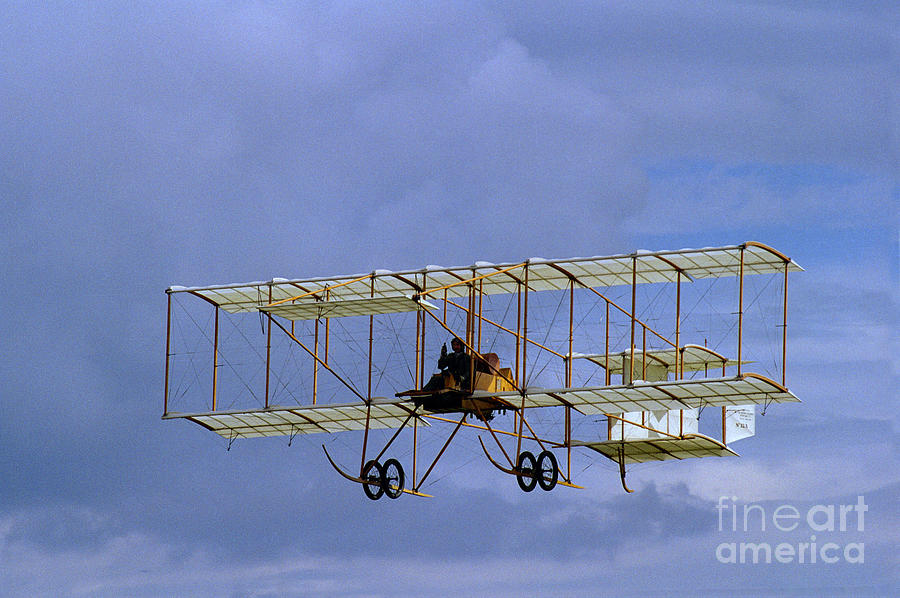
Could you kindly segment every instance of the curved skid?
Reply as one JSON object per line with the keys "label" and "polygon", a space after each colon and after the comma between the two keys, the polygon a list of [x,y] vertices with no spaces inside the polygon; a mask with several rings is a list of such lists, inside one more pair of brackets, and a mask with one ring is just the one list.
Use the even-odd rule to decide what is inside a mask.
{"label": "curved skid", "polygon": [[630,489],[626,486],[625,478],[626,474],[624,461],[625,459],[624,452],[624,448],[621,448],[618,462],[619,466],[621,482],[624,490],[628,493],[632,493],[634,491]]}
{"label": "curved skid", "polygon": [[567,482],[562,479],[557,480],[557,485],[562,486],[564,486],[577,489],[585,489],[585,487],[568,482]]}
{"label": "curved skid", "polygon": [[[512,469],[504,467],[495,460],[492,457],[488,452],[481,437],[479,435],[479,441],[486,456],[491,463],[498,469],[510,475],[517,475],[516,471]],[[559,485],[577,489],[585,489],[585,487],[566,481],[560,478],[556,484]]]}
{"label": "curved skid", "polygon": [[400,490],[404,493],[416,496],[429,498],[433,498],[433,495],[427,494],[412,490],[413,489],[404,489]]}
{"label": "curved skid", "polygon": [[512,475],[516,475],[518,473],[513,469],[504,467],[492,458],[485,446],[480,435],[479,437],[479,441],[484,452],[489,461],[497,468],[505,473]]}
{"label": "curved skid", "polygon": [[[370,483],[368,481],[359,477],[353,476],[347,473],[338,466],[329,454],[325,445],[321,445],[329,462],[336,471],[345,478],[353,482],[364,484]],[[403,488],[401,492],[415,496],[433,498],[433,496],[428,494],[423,493],[409,489]]]}
{"label": "curved skid", "polygon": [[328,460],[334,469],[340,474],[347,479],[351,481],[363,484],[368,482],[364,480],[362,478],[350,475],[344,471],[337,465],[328,452],[324,444],[322,446]]}

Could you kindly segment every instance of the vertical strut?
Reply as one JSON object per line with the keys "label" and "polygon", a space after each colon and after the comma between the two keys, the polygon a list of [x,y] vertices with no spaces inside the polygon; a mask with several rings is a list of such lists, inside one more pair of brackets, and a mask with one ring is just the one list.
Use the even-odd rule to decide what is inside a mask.
{"label": "vertical strut", "polygon": [[529,268],[527,264],[525,266],[524,281],[523,314],[522,333],[523,337],[522,348],[522,375],[520,386],[523,390],[526,386],[527,373],[527,358],[528,336],[528,311],[529,289]]}
{"label": "vertical strut", "polygon": [[681,294],[681,271],[680,268],[677,272],[676,293],[676,310],[675,333],[675,379],[681,379],[681,375],[680,371],[683,365],[681,365],[683,357],[680,350],[680,316]]}
{"label": "vertical strut", "polygon": [[[330,318],[325,318],[325,337],[324,348],[323,365],[328,366],[328,362],[330,345]],[[326,288],[324,296],[327,303],[330,297],[330,289]]]}
{"label": "vertical strut", "polygon": [[517,283],[517,315],[515,343],[515,368],[516,380],[519,385],[521,385],[523,379],[521,375],[520,360],[521,332],[521,283]]}
{"label": "vertical strut", "polygon": [[417,439],[418,417],[413,419],[413,443],[412,466],[412,472],[413,476],[412,487],[415,488],[417,487],[417,460],[418,446]]}
{"label": "vertical strut", "polygon": [[[605,329],[605,363],[604,367],[605,371],[605,383],[608,387],[611,383],[611,374],[609,368],[609,311],[610,304],[608,300],[606,300]],[[611,419],[607,418],[607,430],[608,434],[607,438],[611,440],[613,423]],[[623,372],[624,370],[624,363],[623,365]]]}
{"label": "vertical strut", "polygon": [[782,343],[782,386],[786,386],[786,344],[787,322],[787,306],[788,284],[788,269],[789,261],[785,261],[784,274],[783,310],[783,317],[782,330],[783,334]]}
{"label": "vertical strut", "polygon": [[164,387],[164,414],[168,413],[168,395],[170,359],[171,320],[172,302],[171,292],[167,291],[167,315],[166,338],[165,370]]}
{"label": "vertical strut", "polygon": [[642,375],[642,379],[646,380],[646,370],[647,360],[646,356],[647,354],[646,337],[647,329],[646,325],[642,323],[642,364],[641,369]]}
{"label": "vertical strut", "polygon": [[[566,377],[566,387],[572,387],[574,359],[573,361],[574,314],[574,292],[575,280],[570,278],[569,324],[569,334],[568,353]],[[564,437],[567,453],[566,480],[571,482],[571,406],[566,405],[565,410],[565,435]]]}
{"label": "vertical strut", "polygon": [[[478,308],[477,315],[473,313],[473,318],[477,317],[477,346],[476,351],[480,356],[481,352],[483,318],[483,300],[484,296],[483,289],[483,279],[480,279],[478,289]],[[475,359],[469,359],[470,367],[470,388],[466,390],[474,390],[476,373],[475,370]],[[473,293],[476,291],[473,286]],[[476,346],[474,342],[472,346]]]}
{"label": "vertical strut", "polygon": [[[475,347],[475,296],[476,292],[475,285],[471,283],[469,285],[469,298],[467,308],[467,319],[466,342],[469,347]],[[472,385],[474,381],[474,368],[475,362],[474,358],[469,358],[469,388],[463,388],[467,392],[472,390]],[[473,279],[476,277],[474,268],[471,275]]]}
{"label": "vertical strut", "polygon": [[420,353],[422,349],[421,344],[421,329],[423,322],[421,312],[417,311],[416,314],[416,340],[414,360],[414,371],[413,375],[414,381],[414,389],[421,389],[420,380],[420,361],[421,357]]}
{"label": "vertical strut", "polygon": [[[361,454],[360,473],[361,477],[364,472],[368,438],[370,426],[372,395],[372,359],[373,337],[373,322],[374,316],[370,314],[369,319],[368,367],[367,385],[365,429]],[[374,272],[370,280],[370,297],[374,297]]]}
{"label": "vertical strut", "polygon": [[312,403],[314,406],[317,402],[317,389],[318,373],[319,361],[318,357],[319,341],[319,324],[320,320],[317,318],[314,323],[314,345],[313,352],[314,350],[313,368],[313,384]]}
{"label": "vertical strut", "polygon": [[611,385],[611,376],[609,368],[609,301],[606,301],[605,328],[605,363],[604,367],[605,371],[605,385]]}
{"label": "vertical strut", "polygon": [[523,340],[522,349],[522,377],[519,385],[522,390],[522,399],[518,422],[518,432],[516,456],[516,461],[517,467],[521,448],[524,420],[525,394],[525,389],[527,385],[527,363],[528,309],[529,287],[529,268],[527,262],[525,266],[524,279],[523,322],[522,327]]}
{"label": "vertical strut", "polygon": [[565,385],[570,388],[572,384],[573,354],[574,314],[573,316],[574,304],[574,280],[570,278],[569,309],[569,320],[568,343],[568,354],[565,365],[566,365],[565,374]]}
{"label": "vertical strut", "polygon": [[741,373],[742,349],[742,332],[743,310],[743,289],[744,267],[744,248],[742,245],[740,252],[739,292],[738,321],[738,337],[737,360],[737,373],[739,377]]}
{"label": "vertical strut", "polygon": [[419,372],[419,379],[421,384],[425,385],[425,363],[426,355],[425,357],[426,337],[426,320],[423,313],[422,316],[421,345],[421,351],[419,365],[418,364]]}
{"label": "vertical strut", "polygon": [[217,304],[214,308],[215,312],[214,325],[214,337],[213,360],[212,402],[212,411],[215,411],[217,406],[217,381],[218,359],[218,348],[219,326],[219,308]]}
{"label": "vertical strut", "polygon": [[[421,346],[419,360],[417,367],[417,374],[420,384],[421,385],[425,385],[425,366],[426,328],[426,320],[424,314],[420,311],[416,313],[421,317],[420,348]],[[422,283],[423,292],[427,287],[427,275],[423,274]],[[446,302],[444,308],[446,311]],[[417,386],[416,388],[420,388],[422,386]]]}
{"label": "vertical strut", "polygon": [[327,366],[329,358],[330,338],[330,318],[326,318],[325,323],[325,339],[324,354],[323,363]]}
{"label": "vertical strut", "polygon": [[[373,351],[374,315],[369,315],[368,359],[367,382],[367,402],[370,402],[372,397],[372,375]],[[370,297],[374,297],[374,274],[371,280]]]}
{"label": "vertical strut", "polygon": [[630,367],[629,384],[633,384],[634,372],[635,342],[636,296],[636,254],[632,259],[633,263],[632,274],[632,291],[631,314],[631,324],[630,357]]}
{"label": "vertical strut", "polygon": [[[267,318],[267,335],[266,358],[265,392],[265,407],[269,408],[270,367],[271,349],[271,323],[272,317],[271,313],[266,312]],[[272,303],[272,286],[270,282],[269,287],[268,302]]]}
{"label": "vertical strut", "polygon": [[722,427],[722,444],[727,444],[726,437],[726,418],[727,414],[725,405],[721,407],[722,424],[721,429]]}

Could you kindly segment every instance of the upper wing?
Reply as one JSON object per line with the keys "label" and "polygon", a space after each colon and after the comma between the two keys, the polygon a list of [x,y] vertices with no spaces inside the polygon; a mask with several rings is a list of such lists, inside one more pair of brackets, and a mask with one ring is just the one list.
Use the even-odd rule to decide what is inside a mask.
{"label": "upper wing", "polygon": [[[585,415],[642,411],[678,410],[698,407],[791,402],[801,402],[788,389],[765,377],[749,372],[733,378],[711,378],[657,382],[636,381],[633,385],[574,388],[546,389],[526,388],[524,400],[525,407],[542,407],[568,405]],[[490,396],[503,399],[513,406],[522,405],[522,396],[517,392],[493,393],[478,391],[474,396]]]}
{"label": "upper wing", "polygon": [[[304,434],[324,432],[331,433],[365,429],[367,418],[367,405],[362,403],[336,405],[330,404],[289,407],[276,406],[265,409],[208,412],[187,414],[169,413],[164,415],[162,419],[185,419],[196,423],[226,438],[239,438]],[[409,401],[392,399],[372,399],[368,415],[369,427],[373,429],[400,428],[411,417],[418,417],[414,406]],[[431,425],[425,420],[419,419],[420,425]]]}
{"label": "upper wing", "polygon": [[437,309],[436,306],[420,298],[409,295],[401,296],[384,296],[373,298],[321,301],[308,300],[287,302],[260,307],[259,310],[281,316],[290,320],[306,320],[361,315],[371,315]]}
{"label": "upper wing", "polygon": [[[656,364],[666,367],[668,371],[675,371],[677,365],[682,371],[697,371],[737,365],[738,361],[734,359],[730,359],[706,347],[690,344],[680,347],[681,356],[679,361],[675,348],[648,351],[644,353],[639,349],[634,350],[635,376],[639,374],[642,360],[645,355],[647,364]],[[630,351],[626,350],[618,353],[602,354],[592,354],[572,353],[572,359],[585,359],[603,367],[608,368],[611,374],[622,373],[626,361],[631,355]],[[746,364],[751,362],[742,359],[741,364]]]}
{"label": "upper wing", "polygon": [[529,289],[537,291],[567,289],[573,280],[585,287],[604,287],[637,283],[675,282],[682,274],[690,279],[770,273],[801,270],[797,264],[773,249],[757,243],[749,242],[739,246],[652,252],[640,252],[622,255],[559,259],[534,258],[517,264],[496,264],[480,262],[464,267],[429,266],[423,269],[398,272],[379,270],[363,275],[290,280],[277,278],[271,281],[204,287],[170,287],[169,293],[188,292],[199,296],[229,312],[253,311],[268,306],[301,302],[309,305],[303,317],[314,317],[317,304],[350,306],[352,301],[385,301],[389,298],[401,299],[395,304],[384,303],[380,306],[387,311],[359,311],[338,309],[321,317],[379,313],[426,308],[412,305],[419,297],[435,297],[439,293],[452,297],[468,296],[469,284],[477,280],[479,292],[489,295],[516,292],[527,279]]}

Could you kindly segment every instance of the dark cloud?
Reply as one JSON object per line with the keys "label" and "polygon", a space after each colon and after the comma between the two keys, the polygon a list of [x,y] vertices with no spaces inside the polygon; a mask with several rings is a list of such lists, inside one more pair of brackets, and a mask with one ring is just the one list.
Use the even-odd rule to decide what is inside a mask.
{"label": "dark cloud", "polygon": [[571,5],[565,8],[533,7],[540,19],[528,10],[509,15],[512,34],[535,53],[595,84],[616,88],[616,95],[647,128],[641,151],[654,159],[673,153],[743,163],[750,154],[767,162],[836,163],[888,173],[898,148],[891,138],[891,68],[890,8],[886,7],[844,7],[839,11],[816,4],[783,6],[752,3],[718,4],[714,7],[675,3],[643,3],[639,6]]}
{"label": "dark cloud", "polygon": [[458,555],[489,558],[512,551],[520,558],[563,559],[598,556],[611,562],[622,546],[692,536],[709,531],[710,505],[679,487],[661,493],[651,484],[633,496],[586,497],[561,507],[558,496],[539,494],[512,501],[490,490],[462,490],[451,483],[438,486],[435,499],[402,498],[402,503],[369,501],[358,488],[349,486],[323,468],[304,467],[305,454],[296,468],[287,467],[283,450],[276,460],[254,450],[254,467],[245,459],[209,459],[195,467],[177,466],[183,473],[162,491],[145,483],[130,484],[124,493],[102,487],[96,497],[84,497],[82,507],[67,502],[12,511],[13,523],[6,531],[7,542],[26,542],[49,552],[94,551],[116,537],[131,534],[150,535],[185,552],[205,551],[230,562],[267,561],[285,554],[308,553],[323,557],[364,557],[387,553],[399,558],[451,559]]}

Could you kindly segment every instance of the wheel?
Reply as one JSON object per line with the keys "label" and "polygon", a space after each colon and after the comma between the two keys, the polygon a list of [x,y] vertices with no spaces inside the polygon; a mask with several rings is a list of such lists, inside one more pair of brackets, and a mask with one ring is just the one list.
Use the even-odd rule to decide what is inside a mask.
{"label": "wheel", "polygon": [[543,490],[548,491],[552,490],[558,482],[559,473],[557,460],[552,452],[545,450],[538,455],[537,464],[537,480]]}
{"label": "wheel", "polygon": [[377,500],[384,494],[384,486],[382,482],[384,478],[384,470],[381,464],[373,460],[371,460],[364,465],[362,478],[367,481],[362,485],[366,496],[373,500]]}
{"label": "wheel", "polygon": [[529,451],[524,451],[519,456],[517,464],[517,481],[521,489],[526,492],[531,492],[535,487],[537,483],[536,468],[536,462],[534,456]]}
{"label": "wheel", "polygon": [[397,460],[392,458],[386,461],[383,466],[382,485],[384,492],[389,498],[394,499],[398,498],[402,493],[404,487],[405,477],[404,471],[401,464]]}

